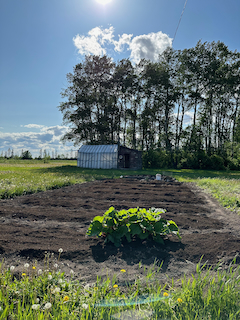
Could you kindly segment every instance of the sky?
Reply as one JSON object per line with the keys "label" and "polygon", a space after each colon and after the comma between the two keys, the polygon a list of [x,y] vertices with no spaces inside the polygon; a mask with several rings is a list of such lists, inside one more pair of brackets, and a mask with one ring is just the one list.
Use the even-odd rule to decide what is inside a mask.
{"label": "sky", "polygon": [[64,145],[60,140],[63,134],[67,132],[67,126],[62,123],[62,114],[57,107],[62,103],[61,91],[68,86],[66,74],[73,71],[73,67],[84,59],[86,54],[107,55],[112,57],[116,62],[124,58],[130,58],[133,63],[138,62],[142,57],[155,61],[160,53],[170,45],[176,50],[195,47],[199,39],[203,42],[222,41],[232,50],[240,51],[239,33],[240,29],[240,0],[112,0],[104,5],[96,0],[0,0],[0,155],[11,149],[16,154],[20,154],[22,150],[29,150],[35,158],[40,155],[40,150],[46,150],[51,155],[56,153],[64,154],[76,151],[79,147],[68,143]]}

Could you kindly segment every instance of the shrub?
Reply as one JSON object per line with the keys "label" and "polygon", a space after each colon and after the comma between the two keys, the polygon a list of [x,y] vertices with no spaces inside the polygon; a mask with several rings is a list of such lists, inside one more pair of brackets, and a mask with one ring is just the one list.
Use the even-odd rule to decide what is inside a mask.
{"label": "shrub", "polygon": [[224,161],[222,157],[218,155],[214,154],[213,155],[212,154],[210,158],[211,162],[211,169],[217,170],[221,170],[225,169],[224,165]]}
{"label": "shrub", "polygon": [[132,241],[135,236],[143,240],[149,238],[150,238],[159,243],[164,244],[163,237],[170,233],[176,234],[181,240],[178,227],[174,221],[168,221],[160,217],[165,211],[164,209],[160,209],[152,208],[148,210],[139,208],[133,208],[126,210],[117,211],[114,207],[110,207],[108,211],[105,212],[103,216],[95,216],[88,229],[87,234],[89,236],[105,237],[105,242],[110,241],[118,248],[121,244],[121,240],[125,237],[129,243]]}

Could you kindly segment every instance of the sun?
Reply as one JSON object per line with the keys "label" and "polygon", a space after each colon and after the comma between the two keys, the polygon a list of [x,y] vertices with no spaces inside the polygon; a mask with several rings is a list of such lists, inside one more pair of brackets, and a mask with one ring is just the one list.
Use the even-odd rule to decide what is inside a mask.
{"label": "sun", "polygon": [[112,1],[113,0],[96,0],[97,2],[103,5],[104,5]]}

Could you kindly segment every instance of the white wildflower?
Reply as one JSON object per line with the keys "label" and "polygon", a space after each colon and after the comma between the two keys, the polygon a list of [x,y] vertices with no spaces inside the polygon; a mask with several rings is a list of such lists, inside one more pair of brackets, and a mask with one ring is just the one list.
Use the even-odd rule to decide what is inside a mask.
{"label": "white wildflower", "polygon": [[84,309],[88,309],[88,304],[84,303],[83,302],[82,306]]}
{"label": "white wildflower", "polygon": [[58,287],[57,287],[53,289],[52,292],[54,294],[59,293],[61,289]]}
{"label": "white wildflower", "polygon": [[24,266],[24,268],[29,268],[29,264],[27,263],[25,263]]}
{"label": "white wildflower", "polygon": [[40,304],[33,304],[32,307],[33,310],[38,310],[40,308]]}
{"label": "white wildflower", "polygon": [[50,309],[52,306],[53,305],[49,302],[45,304],[44,309]]}
{"label": "white wildflower", "polygon": [[16,267],[12,265],[10,268],[10,271],[13,272],[15,268]]}
{"label": "white wildflower", "polygon": [[84,287],[84,290],[89,290],[91,285],[90,284],[86,284]]}

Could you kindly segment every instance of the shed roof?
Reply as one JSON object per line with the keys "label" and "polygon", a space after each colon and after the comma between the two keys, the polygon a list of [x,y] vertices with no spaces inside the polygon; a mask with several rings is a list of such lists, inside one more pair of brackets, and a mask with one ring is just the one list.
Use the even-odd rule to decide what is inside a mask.
{"label": "shed roof", "polygon": [[79,150],[79,152],[84,153],[117,153],[118,151],[118,145],[82,145]]}

